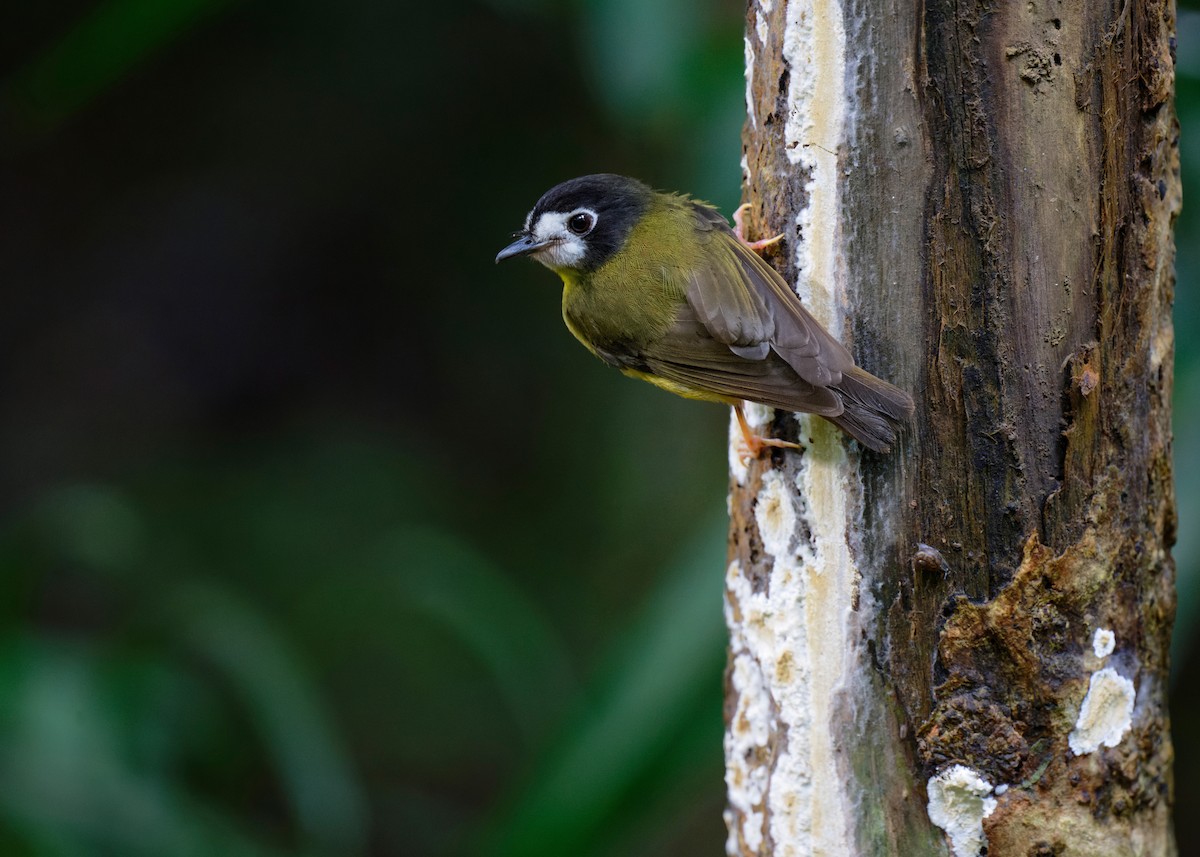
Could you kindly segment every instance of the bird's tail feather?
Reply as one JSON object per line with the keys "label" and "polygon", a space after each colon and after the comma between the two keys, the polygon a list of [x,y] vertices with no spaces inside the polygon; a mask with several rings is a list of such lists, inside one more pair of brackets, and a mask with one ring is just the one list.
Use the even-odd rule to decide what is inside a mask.
{"label": "bird's tail feather", "polygon": [[827,418],[844,431],[872,450],[879,452],[888,452],[896,438],[896,431],[910,420],[914,410],[913,400],[906,392],[856,367],[843,372],[841,383],[833,386],[843,400],[844,410],[842,415]]}

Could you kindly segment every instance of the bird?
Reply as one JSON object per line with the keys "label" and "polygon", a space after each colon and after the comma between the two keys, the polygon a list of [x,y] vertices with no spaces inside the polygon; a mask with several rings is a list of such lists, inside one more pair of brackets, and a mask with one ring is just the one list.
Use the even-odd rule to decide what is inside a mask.
{"label": "bird", "polygon": [[614,174],[592,174],[562,182],[544,193],[528,214],[514,241],[497,253],[496,262],[527,255],[558,274],[563,283],[562,314],[569,331],[600,360],[624,373],[686,398],[732,405],[749,454],[757,457],[765,447],[802,448],[799,444],[755,434],[746,421],[743,402],[754,402],[776,409],[820,415],[870,450],[888,453],[915,409],[910,394],[858,367],[849,351],[810,315],[791,286],[757,252],[784,237],[755,242],[744,239],[741,218],[747,205],[737,211],[734,229],[716,208],[683,194],[657,191],[637,179]]}

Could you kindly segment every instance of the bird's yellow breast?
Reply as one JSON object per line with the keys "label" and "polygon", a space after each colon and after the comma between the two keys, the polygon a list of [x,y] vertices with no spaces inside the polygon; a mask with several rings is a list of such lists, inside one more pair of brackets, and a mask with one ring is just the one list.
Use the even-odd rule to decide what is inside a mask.
{"label": "bird's yellow breast", "polygon": [[736,404],[738,400],[708,391],[678,383],[650,373],[628,368],[621,370],[626,376],[643,380],[671,393],[689,399],[716,402],[727,404]]}
{"label": "bird's yellow breast", "polygon": [[671,202],[656,202],[633,228],[622,247],[604,264],[594,271],[558,270],[564,284],[562,307],[564,319],[569,329],[583,344],[603,358],[606,353],[637,346],[662,336],[671,325],[684,298],[682,287],[688,269],[702,261],[691,214]]}

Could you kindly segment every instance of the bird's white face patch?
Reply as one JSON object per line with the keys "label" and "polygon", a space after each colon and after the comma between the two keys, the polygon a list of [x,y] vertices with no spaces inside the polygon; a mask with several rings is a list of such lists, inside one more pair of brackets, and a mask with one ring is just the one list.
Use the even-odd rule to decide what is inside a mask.
{"label": "bird's white face patch", "polygon": [[532,254],[533,258],[550,268],[568,268],[577,267],[587,255],[586,234],[578,235],[571,231],[567,224],[570,219],[581,212],[591,216],[592,229],[597,220],[597,214],[590,209],[579,208],[570,212],[547,212],[541,215],[528,231],[537,242],[552,241],[548,246]]}

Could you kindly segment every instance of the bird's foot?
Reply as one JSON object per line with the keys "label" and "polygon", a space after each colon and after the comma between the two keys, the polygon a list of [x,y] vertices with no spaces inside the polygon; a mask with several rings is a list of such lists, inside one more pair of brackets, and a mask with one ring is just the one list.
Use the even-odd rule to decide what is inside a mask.
{"label": "bird's foot", "polygon": [[773,237],[756,241],[749,241],[745,236],[745,212],[752,207],[749,203],[744,203],[733,214],[734,225],[734,231],[739,241],[752,250],[758,252],[770,247],[783,240],[785,235],[781,233]]}
{"label": "bird's foot", "polygon": [[744,451],[741,455],[743,465],[748,466],[750,462],[759,457],[765,448],[804,449],[801,444],[774,438],[766,438],[759,435],[751,429],[745,417],[743,404],[739,403],[733,406],[742,436]]}
{"label": "bird's foot", "polygon": [[742,436],[746,449],[742,456],[742,463],[747,466],[754,460],[760,457],[765,448],[780,448],[801,450],[805,448],[800,444],[773,438],[765,438],[761,436],[752,434]]}

